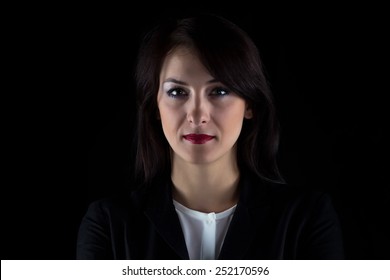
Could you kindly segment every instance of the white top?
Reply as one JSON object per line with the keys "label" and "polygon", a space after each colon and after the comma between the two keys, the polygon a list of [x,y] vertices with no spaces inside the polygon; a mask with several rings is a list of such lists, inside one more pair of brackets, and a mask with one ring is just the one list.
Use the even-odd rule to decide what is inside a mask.
{"label": "white top", "polygon": [[212,213],[206,213],[193,210],[186,207],[174,200],[173,201],[174,205],[180,221],[190,259],[198,259],[212,260],[217,258],[222,247],[225,236],[236,207],[236,205],[220,213],[210,212]]}

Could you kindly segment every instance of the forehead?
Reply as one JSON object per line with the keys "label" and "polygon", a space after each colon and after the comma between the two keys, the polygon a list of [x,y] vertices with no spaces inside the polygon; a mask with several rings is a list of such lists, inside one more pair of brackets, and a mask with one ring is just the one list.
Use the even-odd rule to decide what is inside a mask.
{"label": "forehead", "polygon": [[186,47],[178,47],[174,49],[165,57],[160,74],[160,78],[173,77],[177,78],[204,77],[209,79],[211,76],[200,60],[196,51],[190,48]]}

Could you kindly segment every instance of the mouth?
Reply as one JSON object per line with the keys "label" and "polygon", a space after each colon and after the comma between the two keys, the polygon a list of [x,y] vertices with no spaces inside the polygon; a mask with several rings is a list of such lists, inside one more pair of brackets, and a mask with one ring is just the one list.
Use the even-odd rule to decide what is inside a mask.
{"label": "mouth", "polygon": [[192,143],[193,144],[204,144],[208,142],[215,138],[215,136],[213,136],[205,134],[188,134],[183,136],[184,139]]}

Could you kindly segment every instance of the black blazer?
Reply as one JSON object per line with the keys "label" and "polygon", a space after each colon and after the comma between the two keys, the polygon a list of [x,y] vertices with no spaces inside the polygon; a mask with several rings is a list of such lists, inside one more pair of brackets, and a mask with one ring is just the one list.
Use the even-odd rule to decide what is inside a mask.
{"label": "black blazer", "polygon": [[[306,191],[291,186],[267,183],[252,175],[246,175],[241,177],[239,185],[240,193],[239,201],[226,236],[218,259],[344,259],[342,237],[338,217],[328,194],[320,192]],[[91,203],[80,225],[77,246],[77,259],[185,259],[189,258],[179,220],[172,202],[172,183],[169,181],[156,184],[149,188],[135,191],[130,194],[104,199]]]}

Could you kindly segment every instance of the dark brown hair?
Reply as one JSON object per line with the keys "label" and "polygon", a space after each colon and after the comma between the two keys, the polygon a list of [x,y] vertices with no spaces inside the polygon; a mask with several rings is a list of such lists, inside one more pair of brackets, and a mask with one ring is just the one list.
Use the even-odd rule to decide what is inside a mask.
{"label": "dark brown hair", "polygon": [[263,68],[258,49],[250,37],[238,26],[226,19],[215,15],[202,15],[183,19],[169,20],[157,26],[146,35],[140,46],[135,76],[136,81],[138,113],[137,118],[135,175],[137,180],[143,185],[149,185],[154,179],[169,176],[171,172],[170,153],[169,145],[163,133],[161,122],[157,118],[157,95],[159,87],[159,77],[161,68],[166,55],[175,48],[182,45],[191,46],[198,54],[200,59],[210,74],[244,99],[253,111],[253,119],[245,119],[242,130],[237,142],[237,157],[238,165],[241,170],[248,170],[269,181],[284,182],[279,172],[276,159],[279,140],[279,125],[277,119],[272,95]]}

